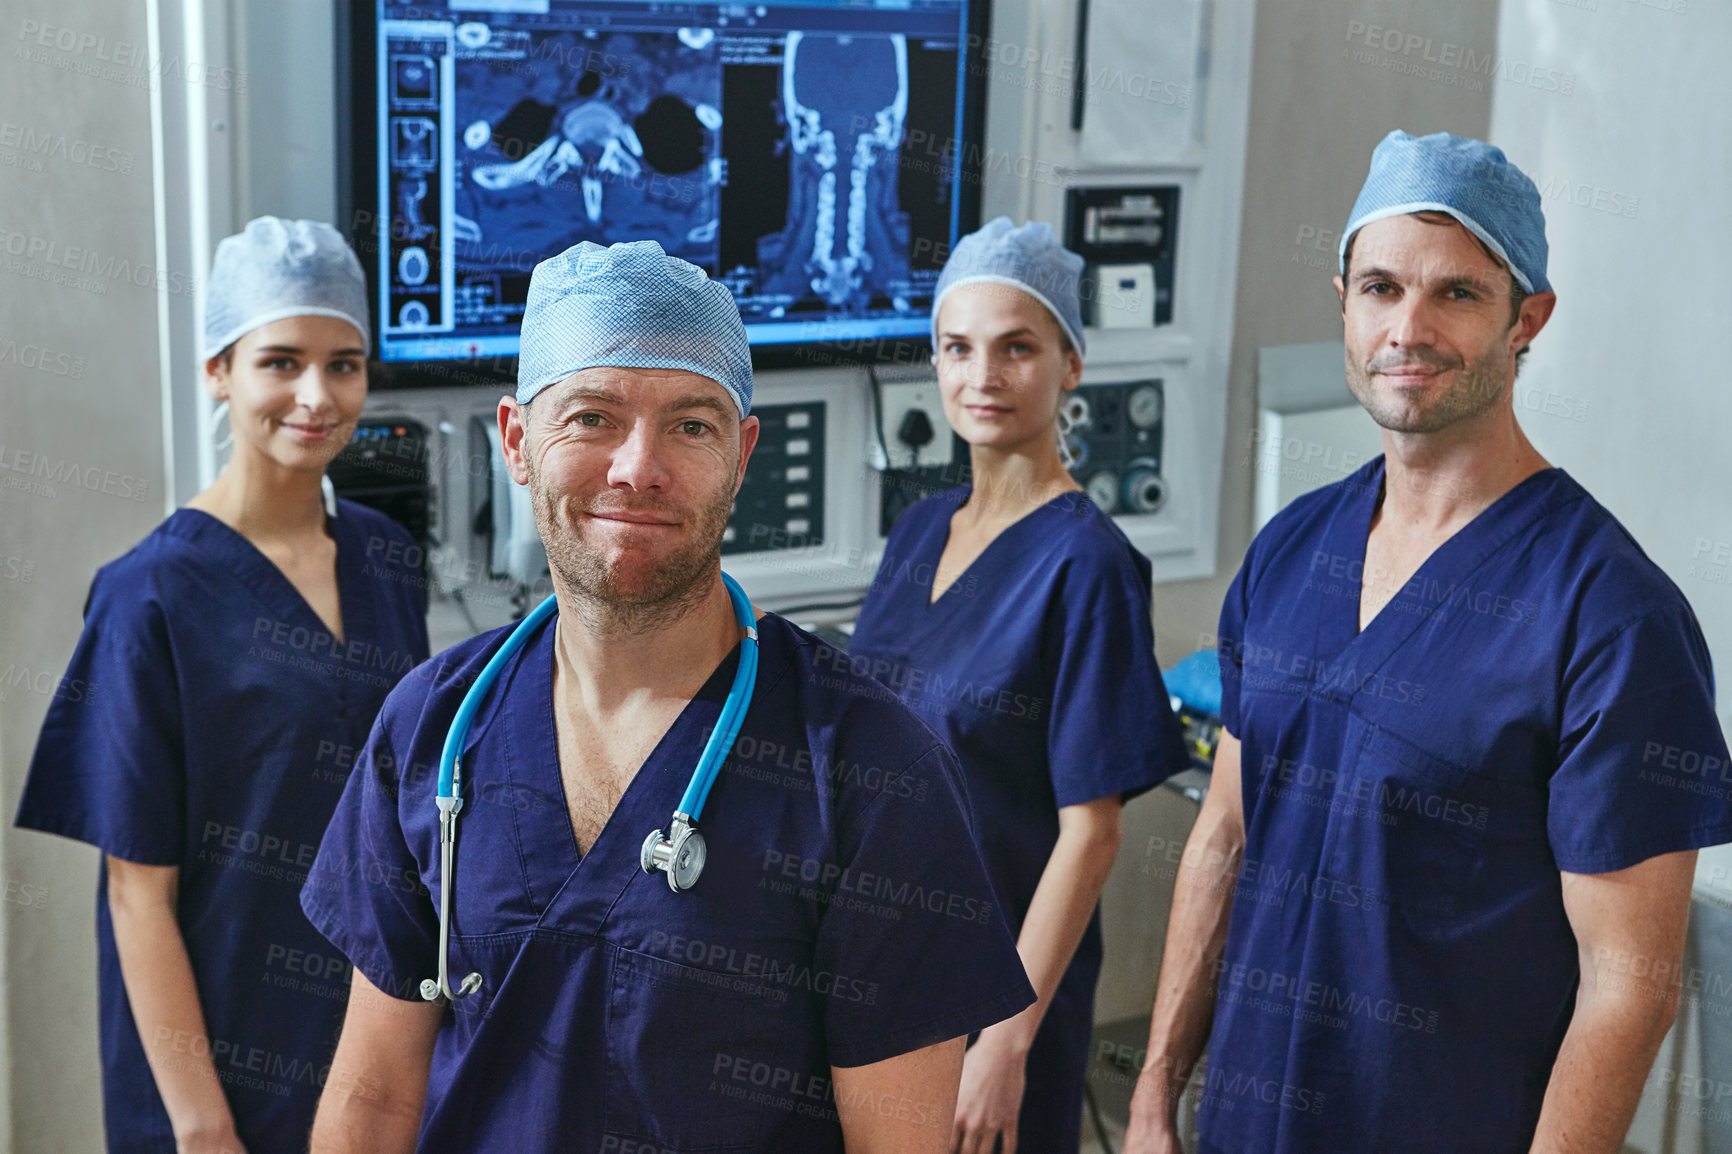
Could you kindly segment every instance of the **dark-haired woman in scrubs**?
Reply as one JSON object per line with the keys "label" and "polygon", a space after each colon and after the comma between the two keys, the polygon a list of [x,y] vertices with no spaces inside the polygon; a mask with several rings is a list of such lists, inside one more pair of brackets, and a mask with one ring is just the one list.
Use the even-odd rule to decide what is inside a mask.
{"label": "dark-haired woman in scrubs", "polygon": [[385,693],[427,654],[426,597],[408,533],[377,512],[341,499],[326,509],[322,473],[355,429],[367,392],[368,331],[365,281],[355,255],[330,225],[263,217],[218,247],[205,316],[204,387],[228,408],[234,451],[219,478],[124,555],[96,572],[65,683],[89,688],[52,702],[31,765],[16,824],[89,842],[105,855],[97,903],[103,1109],[108,1151],[147,1154],[303,1151],[344,1011],[349,967],[300,912],[298,890]]}
{"label": "dark-haired woman in scrubs", "polygon": [[934,309],[935,360],[946,417],[970,448],[972,484],[923,499],[897,520],[849,646],[951,745],[963,765],[986,865],[1018,936],[1018,951],[1039,998],[1033,1007],[981,1032],[966,1056],[952,1142],[960,1154],[1058,1154],[1078,1150],[1095,987],[1103,957],[1097,903],[1118,849],[1122,803],[1185,767],[1187,758],[1153,652],[1150,563],[1071,478],[1061,456],[1058,425],[1061,402],[1080,383],[1082,345],[1078,283],[1082,260],[1058,245],[1049,226],[998,219],[958,243],[940,278]]}

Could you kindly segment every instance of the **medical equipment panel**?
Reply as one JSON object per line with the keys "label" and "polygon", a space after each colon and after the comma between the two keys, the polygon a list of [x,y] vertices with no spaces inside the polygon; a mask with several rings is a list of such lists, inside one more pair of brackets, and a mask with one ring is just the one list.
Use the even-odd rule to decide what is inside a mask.
{"label": "medical equipment panel", "polygon": [[[869,582],[876,560],[877,473],[868,462],[871,401],[865,372],[857,367],[762,374],[755,385],[753,412],[762,429],[722,543],[725,564],[763,608],[854,600]],[[442,388],[374,394],[367,403],[385,419],[400,420],[395,414],[412,413],[429,429],[427,455],[431,483],[430,575],[439,594],[451,600],[448,610],[474,622],[469,632],[503,623],[528,610],[550,587],[547,562],[528,489],[511,480],[500,451],[497,412],[499,390]]]}
{"label": "medical equipment panel", "polygon": [[876,568],[876,495],[878,475],[868,460],[871,401],[865,373],[859,368],[833,367],[760,374],[754,382],[753,415],[761,421],[760,439],[749,462],[722,547],[724,567],[741,581],[758,605],[780,611],[793,606],[832,605],[857,601]]}
{"label": "medical equipment panel", "polygon": [[361,419],[348,443],[325,470],[336,494],[384,513],[404,527],[422,550],[423,568],[431,539],[432,489],[429,427],[408,416]]}
{"label": "medical equipment panel", "polygon": [[760,435],[724,534],[722,548],[723,555],[803,548],[822,544],[825,538],[825,470],[827,438],[826,405],[820,400],[788,404],[754,405],[752,413],[760,419]]}
{"label": "medical equipment panel", "polygon": [[1044,220],[1062,227],[1066,245],[1083,256],[1097,291],[1086,294],[1084,386],[1159,379],[1163,406],[1159,480],[1144,474],[1135,495],[1155,512],[1130,513],[1120,469],[1116,519],[1133,544],[1151,558],[1156,582],[1210,576],[1215,572],[1225,450],[1253,58],[1255,5],[1201,0],[1071,0],[1056,8],[1049,0],[995,0],[989,56],[1000,62],[988,84],[988,156],[1029,156],[1050,179],[1030,179],[986,165],[981,216]]}
{"label": "medical equipment panel", "polygon": [[1165,382],[1158,378],[1118,384],[1083,384],[1062,403],[1069,427],[1065,440],[1072,456],[1071,473],[1103,511],[1117,515],[1145,515],[1159,512],[1167,500],[1167,488],[1163,473],[1163,442],[1165,415]]}

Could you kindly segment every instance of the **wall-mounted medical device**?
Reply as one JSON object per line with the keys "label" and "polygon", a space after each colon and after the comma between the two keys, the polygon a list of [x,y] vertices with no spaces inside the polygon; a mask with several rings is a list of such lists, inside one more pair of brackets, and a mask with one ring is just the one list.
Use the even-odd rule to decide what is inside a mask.
{"label": "wall-mounted medical device", "polygon": [[826,467],[830,434],[828,403],[816,396],[802,401],[754,403],[752,413],[760,422],[759,438],[724,532],[722,551],[725,555],[772,552],[785,549],[801,549],[824,541],[827,528],[826,505]]}
{"label": "wall-mounted medical device", "polygon": [[863,369],[841,367],[762,375],[755,381],[752,413],[761,421],[759,438],[724,534],[722,549],[725,565],[763,606],[781,609],[795,605],[835,605],[855,600],[870,580],[875,554],[876,473],[870,467],[869,441],[870,399]]}
{"label": "wall-mounted medical device", "polygon": [[485,469],[473,471],[468,487],[469,533],[475,545],[473,552],[485,561],[487,576],[533,587],[549,572],[546,552],[537,528],[529,488],[515,483],[506,467],[497,420],[490,412],[472,417],[468,423],[468,460],[487,463]]}
{"label": "wall-mounted medical device", "polygon": [[1082,385],[1064,401],[1069,428],[1066,438],[1072,460],[1070,472],[1102,511],[1122,515],[1158,514],[1167,501],[1167,484],[1163,474],[1163,441],[1165,410],[1164,382],[1159,378],[1121,383]]}
{"label": "wall-mounted medical device", "polygon": [[[870,579],[875,558],[878,473],[869,464],[870,394],[864,369],[838,366],[799,373],[766,373],[755,383],[753,413],[760,423],[760,438],[724,532],[722,550],[728,568],[764,607],[855,601]],[[427,431],[426,460],[429,483],[429,569],[436,591],[461,597],[477,628],[500,624],[527,610],[550,589],[546,552],[539,537],[529,490],[511,480],[501,451],[497,413],[500,391],[492,388],[431,388],[371,394],[367,415],[413,413]]]}
{"label": "wall-mounted medical device", "polygon": [[[1165,475],[1166,381],[1160,377],[1131,380],[1102,380],[1092,376],[1061,401],[1070,473],[1102,510],[1119,517],[1141,519],[1161,512],[1167,501],[1168,482]],[[969,482],[969,448],[945,422],[936,382],[902,381],[879,384],[880,435],[887,444],[907,434],[913,414],[934,430],[921,456],[911,456],[908,446],[872,455],[881,475],[878,534],[885,538],[898,517],[923,496]]]}
{"label": "wall-mounted medical device", "polygon": [[1085,259],[1082,297],[1085,325],[1103,328],[1145,328],[1172,322],[1175,255],[1180,193],[1176,186],[1067,188],[1065,208],[1065,245]]}

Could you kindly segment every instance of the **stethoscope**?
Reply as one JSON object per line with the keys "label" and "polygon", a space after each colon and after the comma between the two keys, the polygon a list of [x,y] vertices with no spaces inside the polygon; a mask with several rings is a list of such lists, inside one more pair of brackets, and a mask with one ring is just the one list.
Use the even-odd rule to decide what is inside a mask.
{"label": "stethoscope", "polygon": [[[641,847],[640,866],[646,874],[664,870],[670,887],[675,893],[693,888],[703,869],[707,855],[705,840],[695,827],[724,758],[736,741],[754,689],[758,660],[758,639],[751,604],[743,589],[724,572],[722,577],[745,638],[732,687],[679,804],[667,835],[659,828],[650,833]],[[436,803],[440,814],[440,876],[438,977],[422,981],[419,993],[430,1002],[442,996],[454,1002],[481,987],[481,974],[469,973],[454,993],[448,982],[450,919],[457,817],[463,807],[461,752],[472,718],[505,664],[522,648],[532,633],[558,610],[556,596],[549,596],[523,619],[489,661],[464,696],[447,735],[441,755]]]}

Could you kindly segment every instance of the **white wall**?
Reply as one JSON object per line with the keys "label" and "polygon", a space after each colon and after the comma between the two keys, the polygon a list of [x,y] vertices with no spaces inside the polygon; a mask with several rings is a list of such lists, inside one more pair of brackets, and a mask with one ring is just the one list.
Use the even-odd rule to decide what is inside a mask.
{"label": "white wall", "polygon": [[1677,582],[1693,604],[1720,669],[1718,702],[1724,724],[1732,717],[1732,578],[1732,397],[1723,355],[1732,298],[1732,227],[1724,192],[1732,181],[1732,137],[1725,110],[1732,101],[1732,7],[1689,0],[1600,0],[1592,11],[1545,0],[1509,0],[1500,25],[1503,42],[1537,44],[1578,79],[1569,97],[1511,85],[1498,91],[1490,138],[1541,185],[1551,251],[1549,272],[1560,301],[1517,385],[1526,429],[1544,455],[1574,475],[1631,530],[1646,552]]}
{"label": "white wall", "polygon": [[[1732,138],[1726,111],[1732,103],[1732,7],[1707,0],[1504,0],[1499,36],[1505,56],[1540,55],[1575,78],[1569,95],[1509,84],[1496,89],[1490,137],[1542,186],[1558,307],[1518,384],[1525,428],[1544,455],[1570,472],[1620,519],[1693,604],[1716,662],[1721,725],[1732,728],[1732,397],[1724,358],[1732,294],[1732,231],[1725,194],[1732,181]],[[1640,1151],[1695,1151],[1704,1108],[1725,1112],[1732,1069],[1706,1070],[1724,1096],[1704,1104],[1653,1077],[1629,1144]],[[1663,1050],[1661,1065],[1693,1074],[1698,1030],[1732,1028],[1732,957],[1702,956],[1695,977],[1706,992],[1683,1012],[1692,1041],[1679,1054]],[[1732,853],[1725,848],[1703,853],[1698,888],[1732,901]],[[1718,1122],[1724,1144],[1707,1149],[1732,1150],[1732,1120]]]}
{"label": "white wall", "polygon": [[[10,826],[36,734],[79,631],[81,608],[93,570],[144,536],[163,515],[164,473],[161,406],[156,369],[158,293],[153,204],[150,71],[144,66],[145,5],[114,0],[8,0],[0,25],[0,391],[0,784],[0,1069],[0,1140],[7,1149],[42,1154],[100,1150],[93,901],[97,855],[91,848]],[[28,346],[53,350],[52,371],[24,367],[16,353]],[[184,290],[194,270],[169,268],[167,285]],[[162,75],[162,84],[186,84],[183,61]]]}
{"label": "white wall", "polygon": [[237,214],[242,221],[265,214],[332,222],[347,234],[347,222],[338,221],[338,191],[333,142],[337,116],[334,43],[336,15],[331,0],[235,0],[237,42],[245,45],[245,65],[251,82],[242,108],[243,128],[237,139]]}

